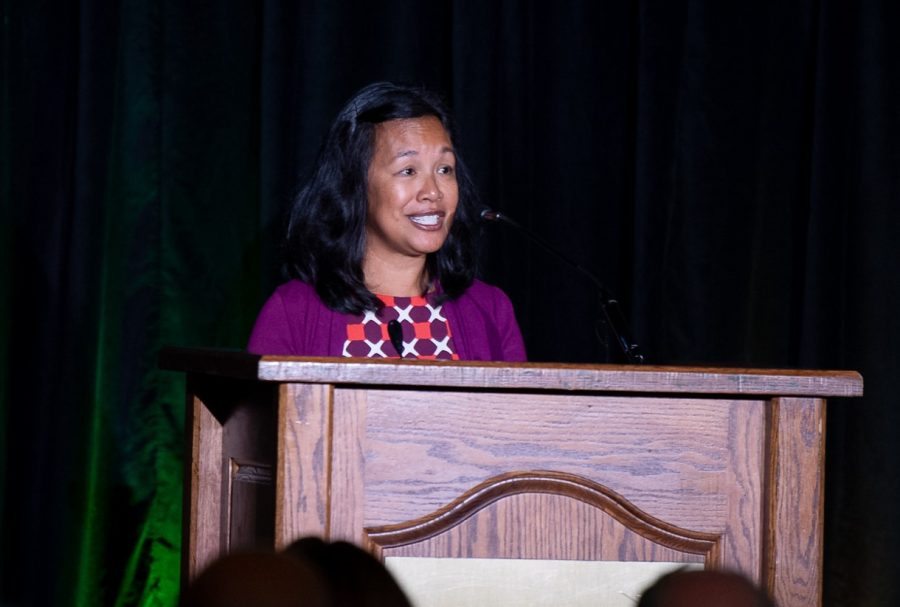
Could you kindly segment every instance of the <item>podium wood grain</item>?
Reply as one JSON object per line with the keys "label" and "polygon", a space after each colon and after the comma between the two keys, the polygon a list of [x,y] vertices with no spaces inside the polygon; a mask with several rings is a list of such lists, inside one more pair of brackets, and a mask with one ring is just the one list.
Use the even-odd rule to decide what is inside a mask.
{"label": "podium wood grain", "polygon": [[258,357],[232,352],[167,350],[161,364],[188,373],[190,475],[186,480],[185,579],[189,579],[218,554],[249,545],[283,546],[298,537],[312,534],[357,542],[379,556],[410,556],[693,562],[709,567],[738,569],[770,589],[782,607],[821,604],[822,524],[825,398],[861,395],[862,379],[854,372],[738,369],[353,360]]}

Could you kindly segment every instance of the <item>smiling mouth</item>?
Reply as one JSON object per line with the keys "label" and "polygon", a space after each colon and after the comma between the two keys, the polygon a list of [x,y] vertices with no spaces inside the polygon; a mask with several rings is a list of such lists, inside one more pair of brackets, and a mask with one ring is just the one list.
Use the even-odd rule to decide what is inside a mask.
{"label": "smiling mouth", "polygon": [[409,219],[418,226],[427,227],[435,227],[439,226],[443,218],[441,214],[436,213],[434,214],[420,215],[410,216]]}

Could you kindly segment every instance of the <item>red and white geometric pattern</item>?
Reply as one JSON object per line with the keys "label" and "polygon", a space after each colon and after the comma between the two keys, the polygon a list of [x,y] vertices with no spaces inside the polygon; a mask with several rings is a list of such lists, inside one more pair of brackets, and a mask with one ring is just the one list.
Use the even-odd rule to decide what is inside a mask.
{"label": "red and white geometric pattern", "polygon": [[[452,333],[448,321],[442,314],[442,305],[433,306],[425,297],[397,297],[376,295],[385,304],[379,314],[369,311],[351,320],[347,326],[347,334],[343,349],[343,357],[395,358],[399,357],[432,360],[458,360],[453,343]],[[392,319],[398,321],[401,327],[403,336],[403,352],[399,354],[391,343],[387,328]]]}

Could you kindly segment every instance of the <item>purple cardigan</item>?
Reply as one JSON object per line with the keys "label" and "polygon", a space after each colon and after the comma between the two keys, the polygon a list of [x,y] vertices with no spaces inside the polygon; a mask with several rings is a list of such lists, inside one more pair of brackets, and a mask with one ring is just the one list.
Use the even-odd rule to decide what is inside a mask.
{"label": "purple cardigan", "polygon": [[[249,339],[248,350],[255,354],[302,356],[341,356],[346,333],[346,326],[352,316],[331,310],[322,303],[311,285],[297,280],[292,280],[278,287],[262,308]],[[500,289],[476,280],[464,294],[455,300],[448,300],[443,303],[443,311],[451,328],[456,351],[461,360],[477,360],[519,362],[526,359],[524,345],[510,300]]]}

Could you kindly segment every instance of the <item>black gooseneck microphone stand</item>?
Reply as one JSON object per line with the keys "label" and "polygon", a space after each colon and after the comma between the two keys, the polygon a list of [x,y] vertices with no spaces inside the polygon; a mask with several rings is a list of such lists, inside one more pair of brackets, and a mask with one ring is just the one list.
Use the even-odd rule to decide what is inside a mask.
{"label": "black gooseneck microphone stand", "polygon": [[609,292],[599,279],[591,272],[550,245],[545,241],[506,215],[494,210],[484,209],[480,215],[483,221],[494,223],[502,222],[510,225],[544,250],[571,266],[589,279],[599,292],[601,312],[613,336],[628,362],[634,364],[640,364],[644,362],[644,357],[638,344],[628,338],[627,325],[617,300],[611,296]]}

